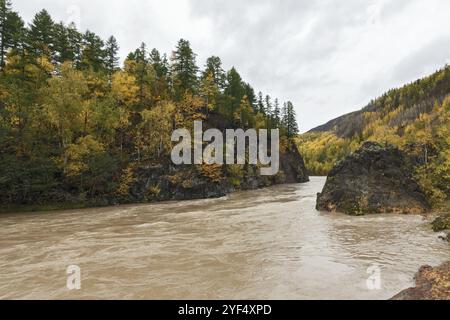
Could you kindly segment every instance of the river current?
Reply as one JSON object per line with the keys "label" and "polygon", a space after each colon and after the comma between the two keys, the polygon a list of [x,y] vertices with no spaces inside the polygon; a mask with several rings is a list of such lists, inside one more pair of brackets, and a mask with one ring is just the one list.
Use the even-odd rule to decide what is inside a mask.
{"label": "river current", "polygon": [[[262,190],[239,192],[220,199],[177,202],[27,214],[0,214],[0,298],[5,299],[388,299],[400,291],[413,285],[413,276],[422,264],[438,265],[450,258],[450,247],[431,230],[427,220],[421,216],[388,214],[354,217],[315,211],[315,201],[325,182],[324,178],[314,177],[306,184],[276,186]],[[77,265],[81,272],[81,290],[69,290],[67,286],[67,267]]]}

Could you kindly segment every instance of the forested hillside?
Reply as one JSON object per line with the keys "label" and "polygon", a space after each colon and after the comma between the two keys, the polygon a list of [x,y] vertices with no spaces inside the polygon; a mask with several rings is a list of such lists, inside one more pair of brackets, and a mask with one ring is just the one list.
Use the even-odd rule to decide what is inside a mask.
{"label": "forested hillside", "polygon": [[[148,49],[145,42],[127,56],[122,66],[118,55],[119,45],[113,36],[105,40],[88,30],[82,34],[75,26],[55,22],[46,10],[41,10],[27,27],[18,13],[14,12],[9,1],[0,0],[0,200],[2,204],[30,204],[68,201],[72,196],[79,200],[104,196],[115,197],[128,193],[136,167],[168,162],[172,145],[170,139],[173,130],[179,128],[191,128],[194,120],[207,120],[212,114],[236,127],[245,128],[281,128],[284,144],[298,132],[292,102],[281,103],[267,95],[257,94],[251,86],[243,80],[235,68],[224,72],[220,57],[210,57],[202,69],[197,65],[196,56],[187,40],[180,40],[171,54],[162,54],[156,49]],[[231,173],[222,168],[202,167],[198,171],[214,180],[223,175],[238,184],[244,168],[238,167]]]}
{"label": "forested hillside", "polygon": [[426,192],[432,204],[437,204],[446,199],[450,192],[450,68],[447,66],[432,75],[398,89],[391,90],[379,98],[372,101],[362,110],[338,118],[299,137],[297,142],[311,174],[326,175],[335,163],[360,147],[363,142],[368,140],[396,145],[414,157],[416,166],[415,178]]}

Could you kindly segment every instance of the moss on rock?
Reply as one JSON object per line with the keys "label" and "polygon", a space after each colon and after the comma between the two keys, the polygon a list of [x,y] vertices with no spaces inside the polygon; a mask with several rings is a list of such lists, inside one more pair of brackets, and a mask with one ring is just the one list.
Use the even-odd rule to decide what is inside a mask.
{"label": "moss on rock", "polygon": [[433,230],[436,232],[442,232],[440,231],[450,230],[450,213],[446,213],[436,218],[432,223]]}

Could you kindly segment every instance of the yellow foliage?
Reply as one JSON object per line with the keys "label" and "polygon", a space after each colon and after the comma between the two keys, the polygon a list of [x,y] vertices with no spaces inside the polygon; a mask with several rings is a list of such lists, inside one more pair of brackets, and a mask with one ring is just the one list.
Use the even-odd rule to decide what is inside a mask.
{"label": "yellow foliage", "polygon": [[244,96],[239,107],[234,114],[234,120],[239,123],[240,123],[243,128],[246,128],[253,127],[255,122],[253,114],[253,109],[250,104],[248,100],[247,96]]}
{"label": "yellow foliage", "polygon": [[145,110],[141,112],[142,121],[139,125],[136,140],[136,145],[142,160],[157,159],[169,154],[171,149],[171,137],[173,129],[173,115],[176,107],[170,102],[163,101],[157,104],[157,106],[150,110]]}
{"label": "yellow foliage", "polygon": [[183,97],[182,101],[176,104],[175,112],[176,112],[175,116],[176,124],[177,128],[192,128],[194,121],[198,121],[205,120],[206,117],[202,110],[205,107],[203,99],[190,93],[186,92]]}
{"label": "yellow foliage", "polygon": [[123,105],[127,107],[131,107],[131,106],[139,101],[137,95],[140,88],[136,85],[136,81],[135,77],[126,72],[120,71],[114,74],[112,78],[111,90],[114,97],[118,103]]}
{"label": "yellow foliage", "polygon": [[41,70],[43,72],[50,75],[51,73],[52,75],[55,69],[54,66],[49,60],[47,56],[41,56],[36,59],[36,64],[35,66]]}
{"label": "yellow foliage", "polygon": [[201,171],[203,175],[211,180],[211,181],[216,182],[220,182],[223,178],[222,169],[222,165],[215,164],[211,165],[203,164],[201,167]]}
{"label": "yellow foliage", "polygon": [[150,186],[147,191],[147,199],[151,200],[158,196],[161,192],[161,187],[160,189],[159,185],[154,185],[156,186]]}
{"label": "yellow foliage", "polygon": [[94,156],[105,152],[105,148],[101,143],[97,141],[91,136],[87,136],[78,139],[76,143],[69,145],[65,153],[65,159],[66,163],[65,170],[66,176],[70,177],[72,176],[76,176],[80,174],[88,169],[88,165],[85,157]]}
{"label": "yellow foliage", "polygon": [[219,93],[220,92],[218,87],[217,86],[214,81],[214,75],[210,72],[207,76],[203,78],[201,83],[200,94],[205,100],[205,106],[206,104],[208,110],[210,111],[215,109],[216,107],[216,97]]}
{"label": "yellow foliage", "polygon": [[311,175],[327,175],[336,163],[347,155],[355,150],[360,146],[359,142],[350,143],[350,141],[345,139],[339,138],[333,133],[329,132],[322,133],[309,133],[302,135],[297,138],[297,142],[300,152],[304,158],[306,166]]}
{"label": "yellow foliage", "polygon": [[123,170],[121,175],[120,182],[120,183],[116,191],[116,192],[119,196],[123,196],[125,197],[129,195],[130,189],[131,186],[134,180],[134,168],[133,166],[129,166]]}
{"label": "yellow foliage", "polygon": [[398,131],[394,128],[390,127],[386,125],[379,125],[374,127],[373,126],[373,131],[371,135],[369,140],[377,142],[384,144],[390,144],[398,146],[401,145],[401,138],[397,135],[396,131]]}
{"label": "yellow foliage", "polygon": [[255,117],[254,122],[255,120],[255,129],[259,130],[260,129],[266,129],[266,119],[264,115],[262,113],[258,112]]}
{"label": "yellow foliage", "polygon": [[72,68],[71,63],[64,63],[61,68],[61,76],[55,76],[48,80],[48,88],[43,88],[44,104],[44,110],[48,121],[57,128],[63,145],[67,145],[75,133],[83,129],[84,121],[83,113],[86,102],[83,97],[88,90],[84,77],[82,73]]}

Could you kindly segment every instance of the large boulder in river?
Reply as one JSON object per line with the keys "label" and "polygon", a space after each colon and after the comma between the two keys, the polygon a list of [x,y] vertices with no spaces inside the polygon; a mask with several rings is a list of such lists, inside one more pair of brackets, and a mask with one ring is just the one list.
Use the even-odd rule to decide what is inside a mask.
{"label": "large boulder in river", "polygon": [[336,211],[352,215],[360,215],[372,213],[410,213],[417,214],[426,212],[429,208],[425,196],[416,182],[412,178],[412,168],[408,163],[406,155],[393,146],[384,146],[374,142],[366,142],[360,149],[336,165],[329,174],[326,184],[322,192],[317,195],[317,210]]}
{"label": "large boulder in river", "polygon": [[425,266],[421,267],[415,278],[416,286],[405,290],[393,297],[391,300],[450,300],[450,261],[438,267]]}

